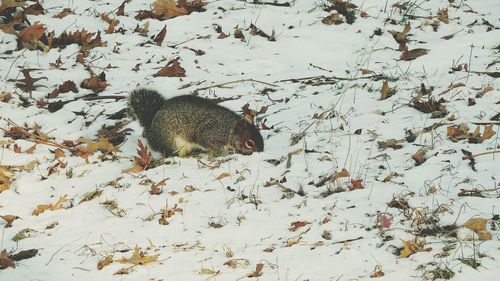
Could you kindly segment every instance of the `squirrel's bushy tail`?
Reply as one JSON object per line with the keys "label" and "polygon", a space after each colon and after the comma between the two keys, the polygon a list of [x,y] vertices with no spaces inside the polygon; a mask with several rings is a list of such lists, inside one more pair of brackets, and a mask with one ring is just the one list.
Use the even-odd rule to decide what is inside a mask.
{"label": "squirrel's bushy tail", "polygon": [[130,94],[128,99],[129,107],[132,109],[133,113],[139,121],[140,124],[145,128],[150,128],[151,126],[152,120],[155,115],[162,107],[165,103],[166,99],[160,95],[157,91],[148,89],[136,89]]}

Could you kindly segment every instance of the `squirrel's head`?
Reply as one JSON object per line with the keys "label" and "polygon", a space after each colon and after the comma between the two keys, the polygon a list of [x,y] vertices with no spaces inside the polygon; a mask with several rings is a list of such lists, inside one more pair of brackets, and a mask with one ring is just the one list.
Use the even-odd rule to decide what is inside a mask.
{"label": "squirrel's head", "polygon": [[237,152],[248,155],[254,152],[258,152],[263,151],[264,146],[263,139],[259,131],[252,122],[245,118],[241,118],[235,125],[233,129],[233,145]]}

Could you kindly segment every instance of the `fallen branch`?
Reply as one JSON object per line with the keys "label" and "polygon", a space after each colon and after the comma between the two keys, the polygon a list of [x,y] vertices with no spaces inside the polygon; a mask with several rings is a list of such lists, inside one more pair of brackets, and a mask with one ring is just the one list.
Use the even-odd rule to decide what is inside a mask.
{"label": "fallen branch", "polygon": [[277,87],[276,85],[269,83],[253,79],[243,79],[239,80],[236,80],[222,83],[216,84],[209,86],[198,88],[193,91],[197,92],[196,91],[204,90],[212,88],[224,88],[224,86],[237,83],[247,82],[251,82],[263,84],[268,86]]}

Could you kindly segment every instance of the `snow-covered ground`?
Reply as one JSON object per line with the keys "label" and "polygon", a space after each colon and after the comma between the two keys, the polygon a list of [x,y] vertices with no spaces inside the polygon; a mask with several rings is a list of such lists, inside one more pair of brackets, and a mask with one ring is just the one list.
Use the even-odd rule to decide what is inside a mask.
{"label": "snow-covered ground", "polygon": [[[498,140],[500,103],[500,2],[496,0],[431,1],[353,1],[357,8],[336,1],[246,1],[224,0],[207,2],[203,11],[164,20],[134,18],[141,11],[152,11],[154,1],[134,0],[123,4],[118,0],[40,1],[44,14],[26,14],[29,23],[17,24],[14,29],[41,24],[45,25],[24,36],[6,33],[13,11],[0,8],[3,23],[0,27],[0,213],[1,217],[0,264],[8,264],[11,256],[24,250],[37,249],[38,253],[0,271],[0,280],[238,280],[242,279],[275,280],[437,280],[495,280],[500,273],[499,212],[500,144]],[[127,107],[124,97],[137,86],[158,89],[166,98],[187,93],[224,101],[220,104],[240,113],[246,103],[254,111],[265,142],[264,152],[211,159],[205,156],[163,159],[165,163],[138,173],[129,172],[143,131],[138,122],[119,112]],[[64,43],[60,34],[84,30],[101,34],[89,47]],[[99,144],[101,127],[115,126],[120,121],[124,125],[110,135],[120,137],[120,130],[130,129],[123,142],[115,139],[117,148]],[[185,71],[185,77],[162,77],[154,74],[175,59]],[[344,22],[327,25],[333,5],[355,17],[351,25],[343,15],[330,17]],[[47,98],[63,82],[72,80],[78,90]],[[82,82],[93,75],[103,77],[109,86],[81,87]],[[51,31],[63,43],[46,46]],[[28,71],[32,78],[38,78],[30,92],[25,75]],[[62,17],[53,17],[67,8],[74,12]],[[166,25],[166,38],[154,40]],[[153,185],[161,187],[161,192],[150,192]],[[472,153],[472,161],[463,158]]]}

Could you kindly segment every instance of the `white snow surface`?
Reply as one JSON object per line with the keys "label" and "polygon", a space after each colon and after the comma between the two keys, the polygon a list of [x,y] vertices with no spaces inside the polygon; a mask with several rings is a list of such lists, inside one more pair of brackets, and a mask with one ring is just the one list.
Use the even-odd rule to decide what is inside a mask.
{"label": "white snow surface", "polygon": [[[52,146],[38,144],[32,155],[24,152],[34,144],[25,140],[15,140],[23,152],[14,153],[13,146],[2,145],[0,160],[2,166],[26,165],[34,159],[39,162],[32,171],[16,171],[10,188],[0,193],[0,215],[12,214],[20,217],[7,229],[2,219],[0,249],[13,252],[35,248],[39,251],[35,257],[17,262],[16,267],[0,270],[1,281],[44,280],[289,280],[371,280],[370,275],[379,268],[385,275],[379,280],[425,280],[433,268],[449,269],[455,273],[451,280],[498,280],[500,253],[498,222],[491,219],[499,213],[500,154],[477,156],[474,171],[463,158],[462,148],[474,154],[500,149],[497,134],[477,145],[464,140],[453,142],[447,137],[447,126],[466,123],[472,131],[481,123],[491,123],[498,134],[498,122],[489,120],[500,111],[500,80],[480,72],[500,72],[500,2],[496,0],[471,1],[409,1],[417,6],[412,13],[409,49],[426,48],[429,53],[409,62],[401,60],[398,45],[388,30],[403,31],[405,19],[392,0],[353,1],[358,7],[354,24],[326,25],[320,21],[330,13],[323,11],[323,1],[291,0],[291,7],[252,4],[233,0],[209,1],[204,11],[163,21],[151,19],[140,21],[133,18],[140,9],[150,9],[153,1],[133,0],[125,4],[125,17],[113,14],[122,1],[102,0],[54,1],[42,1],[46,14],[28,17],[31,23],[39,21],[58,36],[63,30],[99,32],[108,46],[92,48],[86,62],[96,74],[104,71],[109,85],[100,95],[126,95],[137,86],[155,89],[167,97],[193,93],[197,89],[232,81],[240,82],[196,91],[202,98],[240,97],[220,104],[237,112],[248,102],[251,109],[269,108],[256,118],[271,129],[261,131],[265,142],[264,151],[247,156],[168,158],[166,164],[135,174],[123,172],[130,167],[143,131],[136,120],[125,126],[133,130],[114,157],[104,157],[100,151],[86,159],[66,152],[67,166],[48,176],[48,169],[56,164]],[[83,64],[75,62],[79,48],[75,44],[45,53],[38,50],[16,50],[16,36],[0,32],[0,92],[14,92],[12,100],[0,103],[0,128],[10,128],[6,118],[30,129],[36,124],[56,142],[84,137],[97,140],[99,128],[117,123],[108,116],[126,107],[126,99],[75,100],[54,113],[35,104],[68,79],[79,85],[89,75]],[[486,218],[491,241],[468,240],[459,235],[418,235],[418,212],[442,225],[461,225],[471,218]],[[407,105],[423,83],[436,99],[445,98],[448,114],[436,119]],[[412,144],[403,140],[401,149],[379,149],[377,142],[405,138],[405,129],[417,132],[438,122],[445,124],[416,138]],[[8,79],[22,79],[21,69],[33,68],[32,77],[47,76],[29,96]],[[388,81],[395,94],[384,101],[379,99],[383,80],[365,79],[360,68],[398,79]],[[170,60],[179,57],[187,77],[152,77]],[[137,245],[147,255],[159,255],[155,262],[135,266],[118,262],[121,257],[129,258]],[[154,37],[166,24],[168,33],[160,47],[132,30],[149,20],[149,37]],[[400,259],[397,250],[417,237],[426,241],[426,250]],[[37,205],[54,203],[65,194],[70,198],[63,209],[31,215]],[[108,25],[97,14],[105,12],[118,19],[122,33],[105,34]],[[321,76],[350,78],[333,83],[317,84],[288,79]],[[340,172],[344,167],[351,175],[316,187],[322,178]],[[269,35],[275,31],[276,42],[249,33],[251,22]],[[183,210],[168,218],[168,226],[158,223],[162,212],[175,206]],[[111,213],[101,203],[112,200],[125,212],[122,218]],[[392,198],[407,198],[408,212],[388,205]],[[57,100],[70,100],[93,92],[79,87],[79,93],[63,93]],[[150,184],[168,178],[160,195],[149,194]],[[417,167],[411,156],[423,147],[427,161]],[[461,189],[484,191],[485,197],[458,196]],[[27,238],[14,242],[11,238],[26,227],[32,230]],[[448,8],[449,24],[438,21],[437,10]],[[98,271],[97,262],[112,254],[115,261]],[[78,203],[86,194],[100,189],[101,195],[87,202]],[[377,222],[379,213],[391,219],[391,226],[383,228]],[[76,13],[60,19],[51,16],[69,7]],[[362,179],[363,189],[349,190],[350,181]],[[219,40],[213,25],[219,25],[229,37]],[[461,261],[473,257],[481,264],[475,269]],[[235,27],[243,28],[245,42],[233,36]],[[264,265],[259,277],[248,277],[260,262]],[[451,67],[465,63],[471,71],[451,71]],[[288,228],[296,221],[310,222],[294,231]],[[64,70],[49,67],[60,56]],[[29,107],[22,107],[19,95],[33,101]],[[494,88],[479,98],[475,95],[487,86]],[[226,263],[236,258],[241,266],[230,268]],[[326,191],[340,188],[345,191],[325,196]],[[436,32],[426,23],[430,21],[439,22]],[[292,137],[302,133],[299,143],[291,144]],[[113,274],[122,268],[129,268],[129,274]],[[399,175],[384,183],[383,179],[394,172]],[[282,187],[265,183],[279,179]],[[451,84],[465,84],[445,92]],[[475,98],[476,105],[468,106],[469,97]],[[452,244],[449,255],[439,255]],[[58,223],[53,229],[45,228],[54,221]],[[198,57],[191,49],[205,51]],[[265,160],[281,160],[278,166]],[[266,87],[276,91],[261,94]],[[325,239],[324,231],[331,233],[331,239]],[[324,112],[324,119],[312,118]],[[456,33],[451,40],[441,38]],[[141,64],[137,72],[132,70],[136,64]],[[495,27],[490,31],[484,21]],[[287,194],[281,187],[295,191]],[[378,27],[382,35],[373,35]],[[217,179],[224,172],[230,176]]]}

